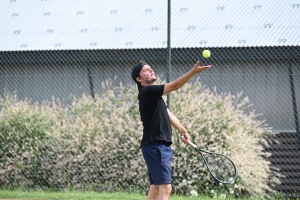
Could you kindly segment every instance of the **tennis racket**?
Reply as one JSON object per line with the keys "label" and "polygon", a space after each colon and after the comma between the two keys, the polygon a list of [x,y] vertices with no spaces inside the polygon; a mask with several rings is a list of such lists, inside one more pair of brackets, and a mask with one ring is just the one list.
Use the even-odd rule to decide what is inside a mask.
{"label": "tennis racket", "polygon": [[[190,141],[188,141],[189,144],[197,150],[203,159],[207,168],[209,172],[212,176],[214,178],[221,183],[230,184],[234,182],[237,176],[237,169],[233,161],[228,157],[220,153],[215,153],[206,151],[199,148],[193,143]],[[185,136],[181,136],[182,139]]]}

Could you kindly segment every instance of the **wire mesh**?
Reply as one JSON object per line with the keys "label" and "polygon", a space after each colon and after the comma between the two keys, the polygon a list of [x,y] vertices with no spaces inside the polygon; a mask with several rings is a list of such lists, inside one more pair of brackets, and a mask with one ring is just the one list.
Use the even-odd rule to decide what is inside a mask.
{"label": "wire mesh", "polygon": [[[242,109],[249,115],[255,110],[255,119],[266,124],[265,135],[256,136],[258,141],[263,139],[261,152],[266,163],[256,166],[267,169],[267,177],[261,176],[258,186],[269,195],[280,194],[293,197],[299,197],[300,180],[299,171],[299,155],[300,135],[299,126],[300,70],[299,29],[300,25],[299,14],[300,5],[292,1],[268,1],[264,2],[216,1],[209,2],[195,1],[184,2],[174,1],[167,2],[158,0],[144,1],[131,0],[121,1],[70,0],[62,2],[9,0],[0,2],[3,11],[0,15],[0,92],[1,96],[0,155],[0,188],[59,189],[71,188],[81,190],[109,191],[122,190],[135,190],[146,192],[148,185],[147,174],[139,147],[142,130],[138,112],[137,91],[130,75],[132,67],[140,60],[144,60],[155,70],[160,82],[172,81],[190,70],[196,61],[200,59],[202,65],[213,64],[212,69],[194,77],[189,83],[198,83],[215,95],[232,95],[242,99],[247,97],[253,106]],[[187,162],[180,163],[180,156],[194,156],[185,148],[180,146],[176,141],[174,145],[173,184],[174,191],[188,195],[203,193],[210,195],[221,195],[222,187],[216,183],[205,179],[204,165],[197,159]],[[241,181],[225,188],[229,196],[247,194],[247,188],[240,183],[247,178],[239,177]],[[171,93],[169,107],[188,126],[188,122],[181,114],[176,98]],[[168,78],[168,6],[171,6],[170,25],[171,72]],[[244,159],[239,163],[238,168],[246,165],[247,155],[242,153],[248,150],[241,147],[233,157],[240,155]],[[206,59],[201,56],[204,49],[211,50],[211,57]],[[215,148],[199,138],[193,136],[199,143],[203,143],[205,148]],[[188,93],[179,93],[183,99],[189,99]],[[254,175],[246,179],[250,182],[258,178]],[[131,92],[127,94],[124,88],[128,88]],[[182,170],[180,166],[185,166],[187,170]],[[231,143],[242,142],[237,139]],[[199,137],[205,133],[198,132]],[[228,153],[235,153],[227,149]]]}

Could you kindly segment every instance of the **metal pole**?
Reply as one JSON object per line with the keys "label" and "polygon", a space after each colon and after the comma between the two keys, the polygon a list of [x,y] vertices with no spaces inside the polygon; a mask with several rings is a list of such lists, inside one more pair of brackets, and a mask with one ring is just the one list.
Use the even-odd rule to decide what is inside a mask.
{"label": "metal pole", "polygon": [[95,95],[94,90],[93,80],[92,77],[92,73],[89,66],[87,66],[88,77],[90,89],[91,95],[94,100]]}
{"label": "metal pole", "polygon": [[[169,83],[171,80],[171,0],[168,0],[168,16],[167,39],[167,50],[168,54],[167,63],[167,82]],[[170,93],[168,93],[167,96],[167,107],[170,108]]]}
{"label": "metal pole", "polygon": [[93,82],[92,76],[92,72],[90,68],[90,62],[89,55],[90,55],[88,50],[87,50],[83,52],[84,54],[85,60],[85,64],[83,65],[86,65],[87,72],[89,85],[90,89],[90,93],[93,99],[95,98],[95,94]]}
{"label": "metal pole", "polygon": [[295,91],[294,85],[293,74],[292,65],[290,61],[289,64],[289,78],[290,82],[291,92],[293,107],[295,123],[295,127],[298,140],[298,144],[300,147],[300,135],[299,122],[297,109],[297,105]]}

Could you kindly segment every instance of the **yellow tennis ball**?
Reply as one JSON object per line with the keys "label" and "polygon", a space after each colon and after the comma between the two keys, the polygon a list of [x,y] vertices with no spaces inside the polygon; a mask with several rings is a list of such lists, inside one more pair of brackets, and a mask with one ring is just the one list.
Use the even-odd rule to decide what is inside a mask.
{"label": "yellow tennis ball", "polygon": [[203,57],[205,58],[209,58],[211,54],[209,50],[204,50],[202,53]]}

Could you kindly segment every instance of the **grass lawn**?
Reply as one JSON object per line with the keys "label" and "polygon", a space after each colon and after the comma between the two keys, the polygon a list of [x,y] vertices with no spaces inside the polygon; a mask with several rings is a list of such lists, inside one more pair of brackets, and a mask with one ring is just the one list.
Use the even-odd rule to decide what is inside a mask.
{"label": "grass lawn", "polygon": [[[16,190],[12,191],[8,190],[0,190],[0,200],[17,199],[41,199],[39,200],[46,199],[56,199],[64,200],[62,199],[81,200],[139,200],[146,199],[146,197],[147,196],[136,193],[123,193],[119,192],[113,193],[107,193],[85,192],[77,192],[73,191],[63,192],[38,191],[29,191]],[[196,199],[201,200],[210,199],[212,198],[204,197],[199,197],[195,198],[172,195],[169,200],[189,200]]]}

